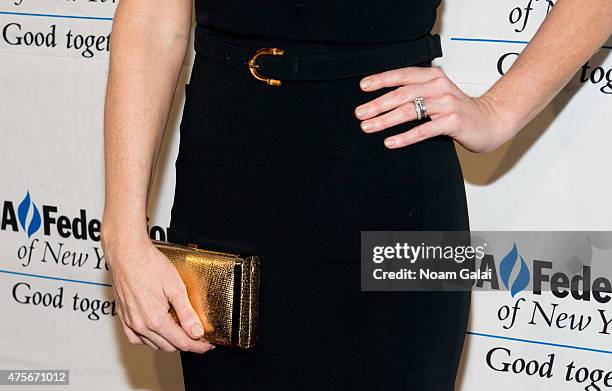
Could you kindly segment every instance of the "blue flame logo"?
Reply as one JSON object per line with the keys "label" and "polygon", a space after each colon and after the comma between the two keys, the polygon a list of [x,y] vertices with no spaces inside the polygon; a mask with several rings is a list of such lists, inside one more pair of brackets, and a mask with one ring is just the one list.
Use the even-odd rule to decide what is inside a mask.
{"label": "blue flame logo", "polygon": [[[17,212],[19,221],[21,226],[27,234],[29,239],[40,227],[41,225],[41,216],[39,211],[37,207],[31,200],[29,191],[27,191],[26,195],[23,200],[19,204]],[[27,219],[30,209],[32,209],[32,216],[28,224]]]}
{"label": "blue flame logo", "polygon": [[[504,285],[511,293],[512,297],[526,288],[530,281],[531,276],[527,265],[523,257],[518,254],[516,243],[514,243],[513,247],[503,258],[500,263],[499,272]],[[519,258],[520,258],[520,270],[513,283],[510,285],[510,276]]]}

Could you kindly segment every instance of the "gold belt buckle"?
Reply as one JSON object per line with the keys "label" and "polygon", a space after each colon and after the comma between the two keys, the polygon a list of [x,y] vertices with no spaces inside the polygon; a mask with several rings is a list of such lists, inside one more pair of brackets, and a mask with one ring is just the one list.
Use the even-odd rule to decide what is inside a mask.
{"label": "gold belt buckle", "polygon": [[281,86],[281,80],[265,77],[258,73],[257,70],[259,66],[256,62],[257,58],[261,55],[271,55],[278,56],[284,54],[284,50],[279,48],[259,48],[248,61],[248,66],[251,73],[255,79],[265,82],[269,85],[276,86]]}

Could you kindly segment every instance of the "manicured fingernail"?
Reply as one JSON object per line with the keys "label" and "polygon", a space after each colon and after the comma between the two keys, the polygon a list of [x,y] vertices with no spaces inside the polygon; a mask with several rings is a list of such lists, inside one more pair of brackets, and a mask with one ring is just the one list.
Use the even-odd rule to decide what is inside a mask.
{"label": "manicured fingernail", "polygon": [[356,112],[356,115],[359,117],[361,117],[367,114],[368,110],[368,108],[364,106],[363,107],[359,107]]}
{"label": "manicured fingernail", "polygon": [[387,139],[384,142],[387,147],[392,147],[397,143],[395,139],[391,138]]}
{"label": "manicured fingernail", "polygon": [[361,125],[362,130],[366,131],[374,128],[374,124],[371,122],[362,122]]}
{"label": "manicured fingernail", "polygon": [[192,334],[193,336],[198,338],[203,336],[204,332],[202,327],[198,324],[195,324],[191,329]]}
{"label": "manicured fingernail", "polygon": [[362,80],[361,79],[360,86],[362,88],[367,88],[372,85],[372,80],[367,78]]}

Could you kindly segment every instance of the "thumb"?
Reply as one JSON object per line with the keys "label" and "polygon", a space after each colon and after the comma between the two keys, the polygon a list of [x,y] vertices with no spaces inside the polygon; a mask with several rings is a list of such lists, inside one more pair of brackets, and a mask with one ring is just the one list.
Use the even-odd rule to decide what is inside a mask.
{"label": "thumb", "polygon": [[184,285],[181,284],[181,288],[174,289],[168,298],[178,318],[180,324],[184,331],[193,338],[201,338],[204,334],[204,330],[200,320],[196,312],[190,302]]}

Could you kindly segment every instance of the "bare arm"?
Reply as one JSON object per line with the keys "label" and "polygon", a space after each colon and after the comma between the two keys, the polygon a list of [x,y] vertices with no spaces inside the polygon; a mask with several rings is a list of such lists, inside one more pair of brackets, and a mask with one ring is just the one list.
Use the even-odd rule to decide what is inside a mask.
{"label": "bare arm", "polygon": [[181,0],[169,2],[158,0],[122,0],[116,10],[112,31],[112,39],[104,121],[105,135],[105,159],[106,179],[105,220],[109,225],[117,223],[116,229],[120,226],[142,237],[146,235],[146,204],[149,185],[153,168],[186,52],[191,28],[191,0]]}
{"label": "bare arm", "polygon": [[538,31],[507,73],[496,82],[485,95],[492,100],[504,112],[512,117],[508,119],[514,126],[502,135],[501,143],[512,137],[539,113],[561,90],[584,63],[599,50],[612,33],[612,0],[592,0],[585,2],[570,0],[558,0]]}
{"label": "bare arm", "polygon": [[[105,172],[105,206],[101,233],[104,252],[112,271],[114,293],[118,303],[120,317],[125,334],[131,343],[140,344],[145,343],[152,348],[171,352],[177,349],[201,352],[209,350],[213,346],[196,338],[203,336],[203,328],[187,297],[185,287],[176,270],[166,257],[158,251],[149,239],[146,227],[146,215],[149,186],[180,73],[189,42],[192,16],[192,0],[163,1],[159,0],[122,0],[116,10],[112,31],[112,37],[104,116]],[[168,311],[172,303],[182,324],[178,326]]]}
{"label": "bare arm", "polygon": [[[376,132],[417,118],[413,100],[419,96],[424,96],[429,114],[432,120],[403,133],[386,138],[385,143],[389,148],[399,148],[442,134],[451,136],[469,150],[476,152],[485,152],[493,150],[514,136],[553,99],[577,71],[605,42],[612,33],[612,0],[592,0],[585,2],[570,0],[558,0],[538,31],[507,73],[498,80],[483,96],[474,98],[466,95],[449,79],[439,67],[424,68],[406,67],[369,76],[362,81],[362,90],[374,91],[384,87],[400,87],[355,109],[356,115],[362,121],[362,129],[367,132]],[[367,87],[363,83],[365,79],[371,81]],[[365,108],[368,113],[359,112]]]}

